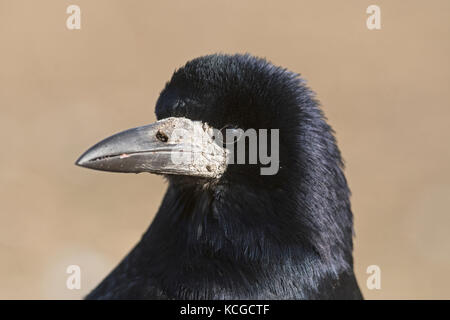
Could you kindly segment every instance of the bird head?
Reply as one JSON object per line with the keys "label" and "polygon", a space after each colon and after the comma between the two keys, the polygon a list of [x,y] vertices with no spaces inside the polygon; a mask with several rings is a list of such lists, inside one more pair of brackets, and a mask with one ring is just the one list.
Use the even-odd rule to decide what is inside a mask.
{"label": "bird head", "polygon": [[[297,74],[250,55],[231,55],[215,54],[194,59],[176,71],[161,93],[155,107],[157,119],[155,123],[121,132],[106,139],[93,146],[78,159],[77,165],[93,169],[120,172],[147,172],[166,175],[171,183],[162,206],[164,214],[158,215],[155,223],[172,221],[185,216],[198,217],[177,230],[189,234],[185,238],[199,240],[198,230],[203,230],[201,236],[218,250],[223,246],[223,237],[238,247],[244,242],[248,248],[262,248],[270,237],[274,243],[283,243],[271,250],[260,249],[262,257],[268,252],[285,252],[288,243],[301,243],[326,257],[334,256],[338,259],[351,260],[352,238],[352,219],[347,182],[342,170],[343,164],[332,130],[328,125],[312,92]],[[229,140],[227,132],[256,132],[256,148],[247,136]],[[233,153],[236,144],[244,138],[245,161],[230,161],[239,156],[239,152]],[[256,150],[257,161],[248,161]],[[271,162],[260,160],[265,153]],[[262,139],[262,130],[267,130],[266,139]]]}
{"label": "bird head", "polygon": [[157,122],[118,133],[98,143],[87,151],[77,160],[75,164],[92,169],[117,172],[148,172],[167,175],[172,181],[180,181],[189,184],[215,185],[232,180],[247,184],[280,181],[279,175],[294,169],[297,160],[296,143],[299,117],[301,112],[298,99],[299,90],[310,102],[312,93],[302,85],[298,75],[273,65],[265,60],[246,55],[209,55],[192,60],[176,71],[161,93],[156,105]]}

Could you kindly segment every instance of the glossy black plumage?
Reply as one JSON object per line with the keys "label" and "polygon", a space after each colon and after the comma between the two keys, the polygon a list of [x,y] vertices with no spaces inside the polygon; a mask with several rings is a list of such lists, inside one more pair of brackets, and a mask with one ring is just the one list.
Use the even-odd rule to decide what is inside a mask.
{"label": "glossy black plumage", "polygon": [[156,106],[157,118],[182,117],[204,121],[217,128],[280,128],[280,170],[275,176],[260,176],[258,165],[229,165],[224,175],[217,182],[192,177],[168,176],[169,187],[154,221],[136,246],[99,286],[88,295],[89,299],[362,299],[353,271],[352,244],[353,224],[347,183],[342,170],[343,164],[331,129],[326,122],[313,95],[298,75],[258,58],[247,55],[210,55],[193,60],[177,71],[162,92]]}

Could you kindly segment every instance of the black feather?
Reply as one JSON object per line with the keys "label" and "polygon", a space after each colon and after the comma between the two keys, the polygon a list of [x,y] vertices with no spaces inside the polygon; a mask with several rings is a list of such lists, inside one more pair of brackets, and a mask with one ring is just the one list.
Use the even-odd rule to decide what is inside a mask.
{"label": "black feather", "polygon": [[153,222],[138,244],[107,278],[88,295],[88,299],[362,299],[353,271],[352,245],[353,225],[349,190],[343,171],[343,164],[332,130],[325,120],[318,103],[299,75],[249,55],[220,55],[197,58],[175,72],[158,99],[156,110],[158,119],[174,116],[181,116],[204,121],[217,128],[232,125],[243,129],[276,128],[280,130],[280,171],[274,176],[260,176],[258,165],[230,165],[219,181],[209,182],[195,178],[170,176],[168,190]]}

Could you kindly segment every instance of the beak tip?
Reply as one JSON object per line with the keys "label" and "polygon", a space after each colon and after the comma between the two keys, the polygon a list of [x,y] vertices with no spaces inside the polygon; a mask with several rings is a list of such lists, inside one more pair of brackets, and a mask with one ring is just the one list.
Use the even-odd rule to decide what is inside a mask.
{"label": "beak tip", "polygon": [[88,161],[85,156],[85,154],[82,155],[76,160],[74,164],[77,166],[84,167],[86,167],[86,165]]}

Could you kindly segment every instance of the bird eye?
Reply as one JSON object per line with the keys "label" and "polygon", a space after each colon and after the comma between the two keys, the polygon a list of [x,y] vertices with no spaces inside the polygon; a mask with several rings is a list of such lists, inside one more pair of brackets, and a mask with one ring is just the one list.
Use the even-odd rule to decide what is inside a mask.
{"label": "bird eye", "polygon": [[[234,125],[226,125],[220,130],[222,135],[223,145],[223,147],[225,147],[229,144],[233,144],[236,143],[237,140],[239,140],[241,132],[240,131],[238,127]],[[231,141],[227,141],[227,133],[231,138],[232,136],[232,140]]]}
{"label": "bird eye", "polygon": [[219,130],[223,133],[222,134],[226,135],[225,134],[228,129],[229,130],[233,130],[238,129],[238,126],[230,124],[228,124],[224,126]]}

